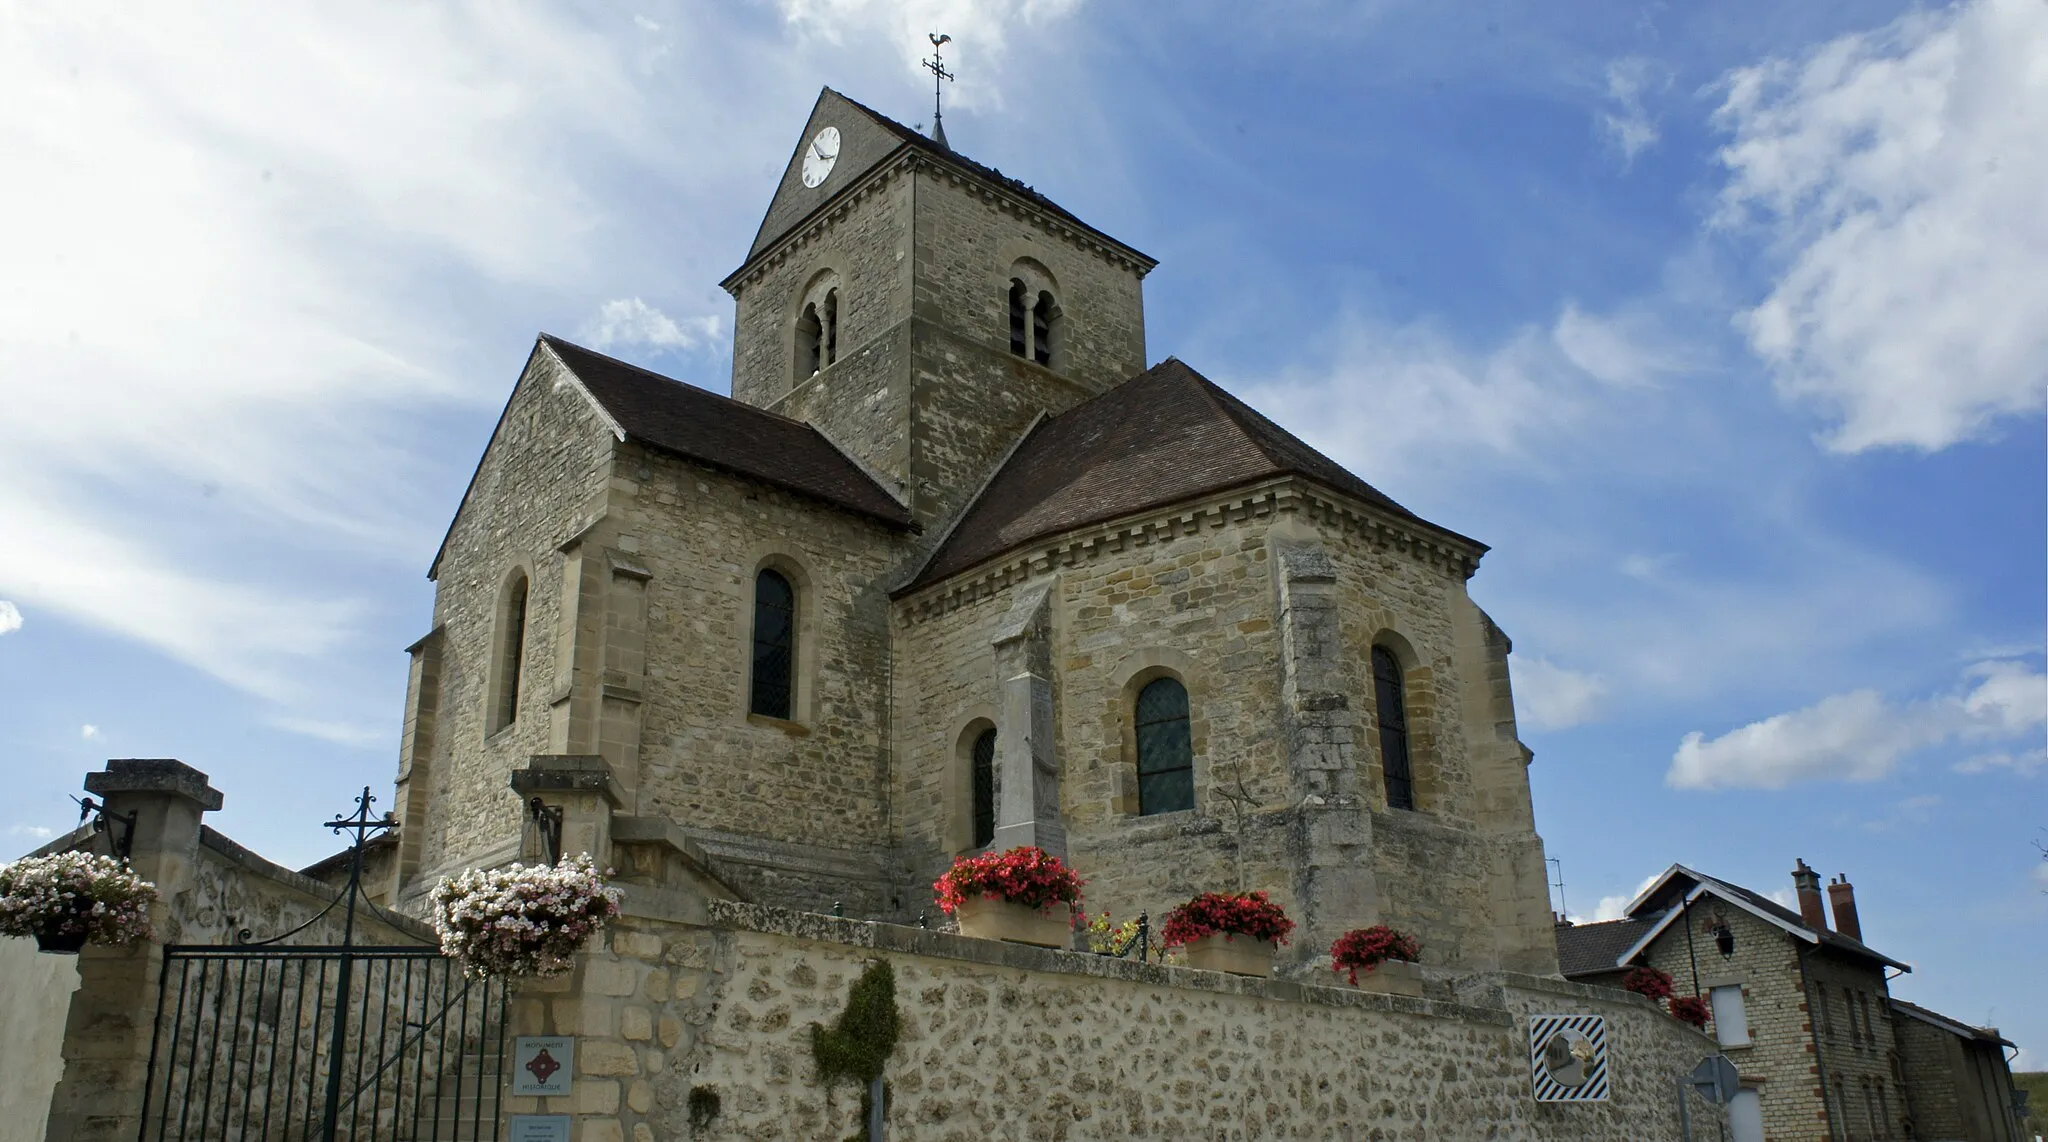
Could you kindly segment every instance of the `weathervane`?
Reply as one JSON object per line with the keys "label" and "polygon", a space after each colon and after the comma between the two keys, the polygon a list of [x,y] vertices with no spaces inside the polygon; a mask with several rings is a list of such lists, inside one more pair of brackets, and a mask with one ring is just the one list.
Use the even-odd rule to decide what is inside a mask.
{"label": "weathervane", "polygon": [[942,80],[949,81],[956,77],[944,67],[939,48],[950,41],[950,34],[928,33],[934,49],[932,58],[923,61],[922,66],[934,73],[934,101],[935,107],[932,136],[941,146],[949,146],[943,129],[940,93]]}

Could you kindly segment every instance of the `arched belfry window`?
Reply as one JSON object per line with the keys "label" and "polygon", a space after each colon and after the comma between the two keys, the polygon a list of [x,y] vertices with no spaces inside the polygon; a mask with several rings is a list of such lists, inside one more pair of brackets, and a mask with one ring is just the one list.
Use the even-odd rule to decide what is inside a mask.
{"label": "arched belfry window", "polygon": [[1032,360],[1041,365],[1051,367],[1059,322],[1059,310],[1051,293],[1041,291],[1033,308],[1032,329]]}
{"label": "arched belfry window", "polygon": [[839,315],[839,306],[836,288],[827,291],[824,299],[822,321],[823,328],[822,365],[828,367],[836,361]]}
{"label": "arched belfry window", "polygon": [[519,573],[508,583],[500,616],[497,660],[494,664],[495,684],[489,727],[492,733],[515,722],[518,713],[521,668],[523,663],[530,581],[524,573]]}
{"label": "arched belfry window", "polygon": [[1375,646],[1371,652],[1379,728],[1379,738],[1388,808],[1411,809],[1415,807],[1405,695],[1401,667],[1393,652],[1382,646]]}
{"label": "arched belfry window", "polygon": [[756,576],[749,709],[751,713],[783,720],[791,719],[795,658],[795,592],[789,580],[774,569],[763,569]]}
{"label": "arched belfry window", "polygon": [[997,732],[994,728],[984,729],[974,740],[970,755],[972,794],[972,845],[976,848],[985,847],[992,842],[996,828],[995,767]]}
{"label": "arched belfry window", "polygon": [[1013,279],[1009,293],[1009,327],[1011,352],[1018,357],[1027,357],[1029,353],[1029,339],[1028,286],[1020,279]]}
{"label": "arched belfry window", "polygon": [[1193,764],[1189,698],[1184,685],[1174,677],[1161,677],[1145,685],[1136,699],[1135,720],[1140,815],[1148,815],[1194,808]]}
{"label": "arched belfry window", "polygon": [[805,304],[797,322],[796,333],[796,347],[797,381],[807,379],[835,362],[837,348],[839,307],[836,288],[827,290],[822,298]]}

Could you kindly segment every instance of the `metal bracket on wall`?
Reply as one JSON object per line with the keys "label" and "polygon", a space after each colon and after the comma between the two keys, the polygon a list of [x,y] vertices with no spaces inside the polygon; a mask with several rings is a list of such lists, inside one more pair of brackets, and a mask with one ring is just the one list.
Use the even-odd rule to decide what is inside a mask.
{"label": "metal bracket on wall", "polygon": [[[139,810],[132,811],[124,816],[115,816],[107,813],[104,803],[95,801],[92,797],[80,798],[73,797],[80,806],[80,824],[84,825],[89,815],[92,819],[92,832],[107,834],[115,856],[125,862],[132,854],[134,835],[139,817]],[[123,826],[117,836],[113,831],[112,825]]]}

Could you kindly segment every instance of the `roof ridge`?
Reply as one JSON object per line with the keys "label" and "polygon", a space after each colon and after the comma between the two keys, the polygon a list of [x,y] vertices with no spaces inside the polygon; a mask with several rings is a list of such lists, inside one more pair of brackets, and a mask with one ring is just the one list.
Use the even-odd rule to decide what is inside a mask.
{"label": "roof ridge", "polygon": [[817,432],[816,426],[807,421],[799,420],[680,379],[672,377],[552,334],[543,332],[538,337],[552,346],[562,346],[584,353],[662,382],[681,386],[744,410]]}

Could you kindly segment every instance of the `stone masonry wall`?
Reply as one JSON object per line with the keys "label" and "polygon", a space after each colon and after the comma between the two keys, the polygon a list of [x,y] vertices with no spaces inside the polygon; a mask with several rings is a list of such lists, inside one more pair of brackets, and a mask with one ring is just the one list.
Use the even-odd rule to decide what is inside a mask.
{"label": "stone masonry wall", "polygon": [[[440,673],[431,684],[412,687],[415,701],[428,694],[439,703],[431,751],[409,755],[407,768],[399,772],[396,806],[410,814],[404,828],[418,837],[423,869],[480,863],[475,858],[519,834],[521,805],[507,785],[509,774],[534,754],[550,752],[550,704],[554,683],[555,644],[564,600],[560,547],[601,515],[615,437],[574,383],[558,384],[565,372],[543,347],[515,388],[462,506],[453,520],[437,570],[433,620],[441,633],[436,659]],[[518,716],[500,731],[486,731],[492,653],[507,576],[516,565],[530,576]],[[408,798],[411,785],[422,780],[431,785],[431,798]],[[406,714],[410,725],[421,711]]]}
{"label": "stone masonry wall", "polygon": [[[1496,975],[1459,980],[1460,998],[1404,999],[1360,990],[1247,979],[715,902],[702,928],[628,916],[572,976],[534,983],[514,1004],[515,1033],[578,1035],[573,1094],[555,1099],[513,1099],[512,1113],[575,1113],[578,1142],[857,1137],[861,1091],[821,1086],[810,1048],[812,1024],[832,1025],[856,976],[876,958],[892,967],[903,1032],[884,1068],[890,1136],[926,1142],[1137,1138],[1428,1140],[1478,1138],[1588,1142],[1662,1142],[1680,1137],[1670,1077],[1694,1066],[1711,1044],[1634,997],[1531,977]],[[1530,1096],[1526,1016],[1559,1011],[1607,1016],[1614,1095],[1606,1104],[1538,1105]],[[1698,1103],[1693,1126],[1713,1134],[1715,1113]]]}

